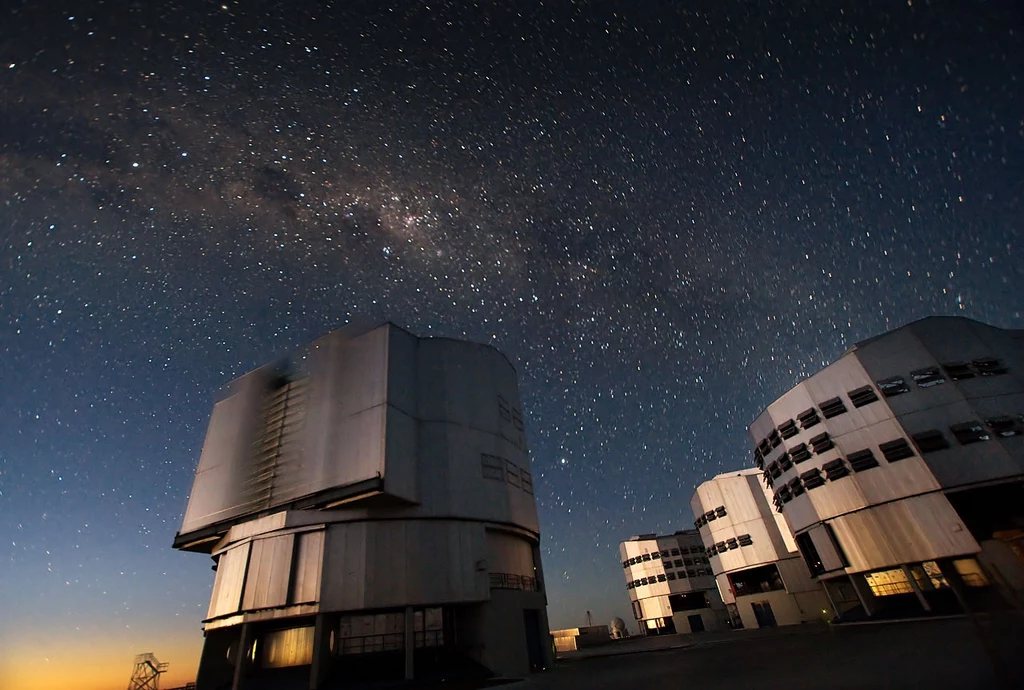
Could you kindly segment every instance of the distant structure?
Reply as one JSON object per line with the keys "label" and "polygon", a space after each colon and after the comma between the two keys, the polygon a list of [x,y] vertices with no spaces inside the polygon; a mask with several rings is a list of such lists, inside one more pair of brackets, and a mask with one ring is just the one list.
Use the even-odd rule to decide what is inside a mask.
{"label": "distant structure", "polygon": [[716,588],[715,579],[699,534],[695,529],[664,536],[649,534],[635,536],[621,544],[619,550],[634,617],[637,621],[641,634],[647,636],[677,633],[692,633],[726,628],[726,609]]}
{"label": "distant structure", "polygon": [[131,677],[128,686],[128,690],[158,690],[160,675],[167,671],[169,664],[159,662],[153,653],[144,653],[136,656]]}
{"label": "distant structure", "polygon": [[630,635],[627,627],[623,619],[616,617],[611,622],[609,626],[611,638],[615,640],[624,639],[628,638]]}
{"label": "distant structure", "polygon": [[[1006,598],[1021,597],[1024,586],[1024,330],[1005,330],[962,318],[930,317],[859,343],[832,364],[798,384],[773,403],[749,426],[756,464],[772,494],[773,505],[784,516],[810,572],[822,582],[840,616],[850,617],[909,612],[936,612],[992,604],[994,592],[1001,591]],[[723,561],[744,549],[721,553]]]}
{"label": "distant structure", "polygon": [[350,327],[328,334],[295,354],[289,362],[264,366],[234,381],[214,408],[176,548],[212,555],[216,572],[197,682],[197,690],[220,687],[319,688],[331,682],[486,675],[521,676],[550,665],[552,658],[539,547],[539,529],[516,372],[505,356],[490,346],[439,338],[419,338],[389,323],[371,328]]}
{"label": "distant structure", "polygon": [[585,648],[604,645],[610,643],[612,638],[610,634],[608,626],[601,625],[595,626],[589,625],[575,628],[550,631],[553,639],[555,650],[560,653],[575,651]]}
{"label": "distant structure", "polygon": [[754,468],[721,474],[701,484],[691,498],[691,506],[696,516],[695,525],[699,531],[717,583],[717,587],[727,607],[734,627],[753,628],[796,624],[833,617],[834,613],[822,587],[811,575],[783,516],[773,509],[771,492],[761,483],[761,472]]}

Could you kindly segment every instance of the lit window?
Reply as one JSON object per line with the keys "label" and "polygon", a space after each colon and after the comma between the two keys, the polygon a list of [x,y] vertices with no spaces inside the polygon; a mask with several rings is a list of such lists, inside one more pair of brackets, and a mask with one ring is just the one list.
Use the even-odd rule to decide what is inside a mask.
{"label": "lit window", "polygon": [[965,585],[971,587],[985,587],[989,585],[988,579],[976,559],[971,558],[958,559],[953,561],[953,566],[957,571]]}
{"label": "lit window", "polygon": [[924,453],[933,452],[949,448],[950,446],[948,442],[940,431],[936,430],[929,430],[912,435],[912,438],[920,450]]}
{"label": "lit window", "polygon": [[974,443],[990,440],[990,436],[982,424],[976,421],[970,421],[951,426],[950,430],[961,445],[968,445]]}
{"label": "lit window", "polygon": [[905,379],[901,376],[893,377],[877,381],[878,388],[886,398],[892,397],[909,392],[909,388],[906,383]]}
{"label": "lit window", "polygon": [[879,464],[873,453],[870,449],[863,449],[854,452],[848,455],[847,459],[851,468],[855,472],[861,472],[879,466]]}
{"label": "lit window", "polygon": [[909,457],[913,457],[914,453],[906,439],[902,438],[880,444],[879,447],[887,462],[892,463]]}
{"label": "lit window", "polygon": [[925,367],[911,372],[911,377],[920,388],[928,388],[943,384],[945,380],[940,371],[939,367]]}
{"label": "lit window", "polygon": [[855,408],[859,408],[874,402],[879,399],[873,387],[868,385],[849,391],[848,395]]}
{"label": "lit window", "polygon": [[841,398],[837,396],[824,402],[819,404],[822,414],[827,420],[845,413],[847,409]]}
{"label": "lit window", "polygon": [[800,422],[802,429],[807,430],[821,422],[816,409],[812,407],[799,414],[797,417]]}
{"label": "lit window", "polygon": [[788,439],[799,434],[799,430],[794,420],[790,419],[778,426],[778,431],[783,439]]}
{"label": "lit window", "polygon": [[870,573],[863,576],[875,596],[888,596],[913,593],[913,589],[902,568],[897,568]]}

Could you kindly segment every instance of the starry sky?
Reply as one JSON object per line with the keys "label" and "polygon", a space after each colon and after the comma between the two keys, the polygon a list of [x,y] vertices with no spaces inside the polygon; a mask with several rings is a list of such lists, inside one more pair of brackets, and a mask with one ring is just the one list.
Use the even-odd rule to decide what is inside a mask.
{"label": "starry sky", "polygon": [[930,314],[958,314],[1006,327],[1024,327],[1024,211],[1024,14],[1016,2],[496,2],[35,2],[7,0],[0,16],[0,687],[91,690],[125,685],[134,653],[151,651],[172,666],[163,686],[193,680],[213,575],[207,557],[172,551],[216,389],[235,377],[353,319],[391,320],[421,335],[457,336],[492,343],[511,356],[520,373],[542,530],[551,624],[560,627],[630,615],[616,544],[632,535],[691,526],[690,496],[700,480],[752,462],[745,427],[766,404],[860,339]]}

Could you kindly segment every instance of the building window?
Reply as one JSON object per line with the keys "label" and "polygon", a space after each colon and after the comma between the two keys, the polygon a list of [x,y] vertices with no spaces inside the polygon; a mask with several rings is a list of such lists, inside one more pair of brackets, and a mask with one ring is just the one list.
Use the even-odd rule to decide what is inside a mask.
{"label": "building window", "polygon": [[727,514],[726,508],[724,506],[720,506],[715,509],[715,510],[717,517],[725,517]]}
{"label": "building window", "polygon": [[713,521],[717,519],[717,516],[714,510],[711,511],[707,511],[704,516],[708,522]]}
{"label": "building window", "polygon": [[848,396],[855,408],[859,408],[874,402],[879,399],[873,387],[869,385],[868,385],[849,391]]}
{"label": "building window", "polygon": [[519,469],[515,464],[510,461],[506,461],[506,475],[508,483],[514,486],[520,486],[520,480]]}
{"label": "building window", "polygon": [[643,576],[640,580],[640,585],[645,587],[648,583],[648,578]]}
{"label": "building window", "polygon": [[633,588],[637,588],[637,587],[641,586],[641,582],[639,579],[635,579],[633,582]]}
{"label": "building window", "polygon": [[861,472],[879,466],[879,464],[873,453],[870,449],[863,449],[854,452],[848,455],[847,459],[851,468],[854,472]]}
{"label": "building window", "polygon": [[657,581],[660,582],[665,582],[666,580],[666,575],[664,574],[658,574],[657,577]]}
{"label": "building window", "polygon": [[981,376],[988,376],[1005,374],[1008,371],[1001,361],[992,357],[987,357],[973,360],[972,365],[973,369]]}
{"label": "building window", "polygon": [[837,396],[824,402],[819,404],[823,416],[828,419],[838,416],[847,412],[847,409],[841,398]]}
{"label": "building window", "polygon": [[678,612],[696,610],[708,607],[707,595],[703,592],[690,592],[692,593],[669,595],[669,602],[672,612]]}
{"label": "building window", "polygon": [[777,461],[779,467],[782,472],[787,471],[793,467],[793,463],[788,453],[784,451],[780,456]]}
{"label": "building window", "polygon": [[672,581],[676,580],[676,576],[674,572],[670,572],[666,574],[667,580]]}
{"label": "building window", "polygon": [[752,540],[751,535],[748,534],[738,535],[738,542],[740,546],[748,546],[752,545]]}
{"label": "building window", "polygon": [[812,407],[799,414],[797,417],[800,422],[802,429],[807,430],[821,422],[816,409]]}
{"label": "building window", "polygon": [[688,577],[687,574],[685,570],[680,570],[677,574],[678,579],[685,579]]}
{"label": "building window", "polygon": [[833,442],[827,432],[824,432],[810,439],[810,443],[814,453],[819,455],[833,448],[834,446]]}
{"label": "building window", "polygon": [[482,474],[484,478],[500,481],[504,480],[504,459],[497,456],[486,454],[481,454],[481,462]]}
{"label": "building window", "polygon": [[825,463],[822,467],[828,480],[833,481],[849,475],[849,470],[841,458]]}
{"label": "building window", "polygon": [[911,372],[911,377],[920,388],[928,388],[943,384],[945,380],[940,371],[939,367],[925,367]]}
{"label": "building window", "polygon": [[825,573],[825,569],[819,554],[808,532],[804,532],[795,536],[798,548],[801,553],[812,576],[816,577]]}
{"label": "building window", "polygon": [[739,546],[738,542],[736,538],[730,538],[726,540],[726,542],[729,550],[736,550]]}
{"label": "building window", "polygon": [[729,574],[728,579],[733,591],[737,597],[767,592],[784,590],[784,585],[776,564],[770,564],[747,569]]}
{"label": "building window", "polygon": [[956,381],[967,379],[974,378],[975,374],[968,362],[950,362],[943,364],[943,368],[951,380]]}
{"label": "building window", "polygon": [[977,560],[973,558],[961,558],[953,561],[953,566],[957,571],[965,585],[969,587],[985,587],[989,586],[989,580],[981,568]]}
{"label": "building window", "polygon": [[801,443],[793,448],[789,452],[789,456],[792,460],[794,464],[798,464],[807,460],[812,456],[805,443]]}
{"label": "building window", "polygon": [[629,560],[624,560],[622,563],[624,569],[628,568],[630,564]]}
{"label": "building window", "polygon": [[990,437],[982,424],[976,421],[970,421],[951,426],[950,430],[961,445],[968,445],[974,443],[990,440]]}
{"label": "building window", "polygon": [[948,442],[941,432],[937,430],[929,430],[912,435],[912,438],[920,450],[924,453],[933,452],[949,448],[950,446]]}
{"label": "building window", "polygon": [[772,449],[778,446],[781,442],[781,438],[777,430],[773,429],[769,434],[768,439],[770,445]]}
{"label": "building window", "polygon": [[777,506],[781,509],[782,504],[788,503],[792,499],[791,492],[788,486],[784,485],[778,489],[774,496],[775,501]]}
{"label": "building window", "polygon": [[687,566],[689,566],[693,565],[693,562],[691,558],[686,558],[682,559],[683,563]]}
{"label": "building window", "polygon": [[759,448],[755,448],[754,452],[755,466],[759,469],[763,469],[763,456]]}
{"label": "building window", "polygon": [[909,457],[913,457],[914,453],[906,439],[901,438],[880,444],[879,448],[883,454],[887,462],[892,463]]}
{"label": "building window", "polygon": [[520,410],[514,407],[513,406],[512,411],[513,423],[515,428],[520,431],[524,431],[523,419]]}
{"label": "building window", "polygon": [[763,456],[767,456],[771,451],[771,445],[768,439],[765,438],[760,441],[758,447],[762,455]]}
{"label": "building window", "polygon": [[679,568],[683,567],[684,559],[676,559],[673,564],[675,568]]}
{"label": "building window", "polygon": [[696,576],[696,572],[692,569],[687,569],[686,572],[689,578],[697,577]]}
{"label": "building window", "polygon": [[632,581],[628,581],[627,584],[627,589],[634,589],[634,586]]}
{"label": "building window", "polygon": [[511,421],[511,416],[510,405],[503,397],[499,395],[498,398],[498,405],[499,413],[500,417],[506,421]]}
{"label": "building window", "polygon": [[674,556],[679,556],[681,551],[677,548],[673,548],[672,550],[671,548],[671,555]]}
{"label": "building window", "polygon": [[897,376],[877,381],[876,382],[879,389],[886,398],[892,397],[909,392],[909,388],[906,383],[905,379],[901,376]]}
{"label": "building window", "polygon": [[641,555],[641,560],[645,562],[650,561],[651,557],[649,553],[646,553]]}
{"label": "building window", "polygon": [[720,541],[715,544],[716,549],[718,553],[721,553],[727,550],[727,547],[725,541]]}
{"label": "building window", "polygon": [[788,484],[788,489],[794,498],[801,495],[805,493],[805,489],[799,477],[794,477]]}
{"label": "building window", "polygon": [[789,439],[799,434],[799,430],[794,420],[790,419],[778,426],[778,431],[783,439]]}
{"label": "building window", "polygon": [[665,550],[661,551],[661,557],[664,558],[668,558],[669,556],[670,555],[668,550]]}
{"label": "building window", "polygon": [[532,477],[529,471],[522,469],[521,472],[521,485],[524,491],[529,494],[533,495]]}
{"label": "building window", "polygon": [[819,469],[815,468],[801,474],[800,477],[805,488],[809,490],[824,485],[825,481],[822,477]]}
{"label": "building window", "polygon": [[1005,438],[1024,434],[1024,418],[1017,416],[1004,415],[986,420],[986,424],[992,429],[996,436]]}
{"label": "building window", "polygon": [[864,578],[874,595],[879,597],[913,593],[913,589],[902,568],[896,568],[865,574]]}
{"label": "building window", "polygon": [[772,462],[767,466],[766,471],[773,479],[778,478],[782,474],[782,470],[781,470],[776,462]]}

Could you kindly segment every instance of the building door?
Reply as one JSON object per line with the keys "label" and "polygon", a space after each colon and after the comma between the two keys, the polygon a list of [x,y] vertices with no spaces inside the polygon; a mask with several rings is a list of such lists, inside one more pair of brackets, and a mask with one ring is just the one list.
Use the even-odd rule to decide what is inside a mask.
{"label": "building door", "polygon": [[693,614],[688,616],[689,625],[691,633],[704,632],[705,628],[701,614]]}
{"label": "building door", "polygon": [[526,640],[529,663],[531,672],[536,672],[544,669],[544,653],[539,613],[536,609],[523,609]]}
{"label": "building door", "polygon": [[759,628],[772,627],[776,627],[777,623],[769,601],[754,602],[751,605]]}

